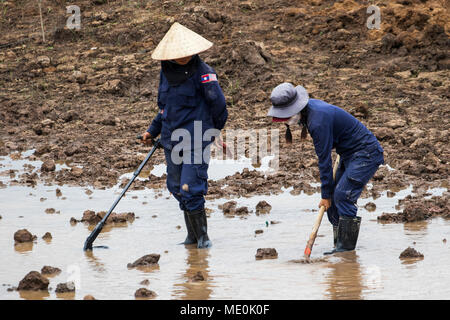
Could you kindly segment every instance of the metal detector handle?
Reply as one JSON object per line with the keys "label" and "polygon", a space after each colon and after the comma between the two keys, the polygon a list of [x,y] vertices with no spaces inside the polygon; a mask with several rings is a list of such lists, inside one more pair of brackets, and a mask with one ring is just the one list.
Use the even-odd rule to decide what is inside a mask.
{"label": "metal detector handle", "polygon": [[92,245],[98,235],[101,231],[106,222],[107,219],[126,192],[136,178],[140,173],[142,169],[146,164],[150,158],[154,153],[161,145],[159,139],[154,142],[154,145],[152,149],[138,168],[134,173],[132,177],[123,190],[120,195],[115,201],[107,213],[103,218],[97,225],[90,235],[88,237],[85,242],[83,250],[92,250]]}

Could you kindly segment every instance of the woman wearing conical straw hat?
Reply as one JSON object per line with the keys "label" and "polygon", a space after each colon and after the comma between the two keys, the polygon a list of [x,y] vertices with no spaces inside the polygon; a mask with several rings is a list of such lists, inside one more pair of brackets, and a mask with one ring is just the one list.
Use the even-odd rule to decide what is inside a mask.
{"label": "woman wearing conical straw hat", "polygon": [[207,174],[209,159],[209,147],[224,126],[228,116],[225,99],[217,78],[215,70],[201,60],[198,54],[210,48],[213,44],[201,36],[178,23],[174,23],[158,45],[152,54],[152,58],[161,61],[161,68],[158,95],[158,102],[159,112],[143,136],[144,143],[149,143],[154,138],[161,134],[160,141],[164,149],[167,168],[167,185],[168,189],[178,201],[180,208],[183,212],[188,234],[183,244],[197,244],[197,248],[207,248],[211,246],[207,231],[207,222],[204,204],[208,186],[207,179]]}

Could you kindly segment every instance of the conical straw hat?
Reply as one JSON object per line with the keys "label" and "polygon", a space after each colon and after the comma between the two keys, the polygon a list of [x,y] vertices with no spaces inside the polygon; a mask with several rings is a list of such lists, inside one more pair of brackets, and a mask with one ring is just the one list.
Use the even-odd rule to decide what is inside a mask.
{"label": "conical straw hat", "polygon": [[191,56],[209,49],[214,44],[198,34],[180,24],[175,22],[168,31],[152,53],[152,58],[156,60],[171,60]]}

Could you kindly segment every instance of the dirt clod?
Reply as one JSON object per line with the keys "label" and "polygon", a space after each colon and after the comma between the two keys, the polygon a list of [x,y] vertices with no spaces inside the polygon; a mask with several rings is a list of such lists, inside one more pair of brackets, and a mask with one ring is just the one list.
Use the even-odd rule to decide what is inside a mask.
{"label": "dirt clod", "polygon": [[424,256],[424,255],[413,248],[411,247],[409,247],[403,251],[400,255],[399,257],[400,259],[409,258],[423,258]]}
{"label": "dirt clod", "polygon": [[135,297],[138,298],[152,298],[156,297],[156,293],[155,292],[145,288],[139,288],[135,293]]}
{"label": "dirt clod", "polygon": [[219,206],[219,209],[223,209],[222,210],[224,214],[225,215],[234,215],[236,210],[237,202],[235,201],[227,201],[229,202],[225,202],[223,205]]}
{"label": "dirt clod", "polygon": [[21,280],[18,286],[18,290],[31,290],[35,291],[42,290],[48,290],[49,280],[43,276],[42,275],[42,274],[36,271],[31,271]]}
{"label": "dirt clod", "polygon": [[139,283],[142,285],[146,285],[146,286],[150,284],[150,281],[147,279],[144,280]]}
{"label": "dirt clod", "polygon": [[60,269],[56,267],[49,266],[45,266],[41,269],[41,273],[47,275],[52,275],[61,273],[61,269]]}
{"label": "dirt clod", "polygon": [[366,210],[371,212],[376,210],[376,206],[375,203],[371,202],[370,202],[368,203],[363,207],[366,209]]}
{"label": "dirt clod", "polygon": [[138,259],[134,262],[132,263],[128,263],[127,266],[129,268],[133,268],[141,266],[150,266],[158,264],[159,258],[160,260],[160,255],[158,254],[148,254]]}
{"label": "dirt clod", "polygon": [[52,238],[52,236],[50,232],[46,232],[42,237],[42,239],[47,240],[51,240]]}
{"label": "dirt clod", "polygon": [[73,292],[75,291],[75,286],[74,282],[71,281],[66,283],[61,283],[57,284],[57,288],[55,290],[56,293],[60,293]]}
{"label": "dirt clod", "polygon": [[15,232],[14,237],[15,242],[18,243],[31,242],[37,239],[37,237],[36,236],[31,234],[27,229],[22,229]]}
{"label": "dirt clod", "polygon": [[257,252],[255,256],[256,259],[274,259],[278,257],[278,253],[277,253],[276,249],[272,248],[260,248],[256,250],[258,251]]}
{"label": "dirt clod", "polygon": [[256,214],[263,214],[270,213],[272,206],[268,203],[265,201],[263,200],[259,202],[258,203],[256,206]]}
{"label": "dirt clod", "polygon": [[55,171],[56,168],[55,161],[50,159],[43,162],[41,166],[41,171],[44,172],[48,172]]}

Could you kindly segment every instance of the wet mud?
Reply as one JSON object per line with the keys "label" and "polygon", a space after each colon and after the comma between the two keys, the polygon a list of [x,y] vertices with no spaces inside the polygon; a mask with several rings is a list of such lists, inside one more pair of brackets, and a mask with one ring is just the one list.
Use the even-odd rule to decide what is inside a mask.
{"label": "wet mud", "polygon": [[[136,289],[136,284],[150,285],[160,299],[274,299],[350,299],[423,298],[423,290],[430,292],[429,298],[448,297],[448,288],[439,277],[450,263],[446,241],[450,225],[449,162],[449,12],[441,1],[380,1],[383,22],[380,30],[366,30],[366,3],[320,0],[293,4],[289,1],[240,1],[187,3],[180,7],[173,1],[147,3],[138,11],[130,2],[116,1],[101,4],[80,0],[86,22],[81,32],[69,32],[64,27],[65,8],[50,2],[44,18],[49,38],[45,45],[34,28],[38,20],[37,8],[12,2],[1,3],[10,18],[1,24],[0,83],[0,155],[0,247],[9,267],[0,270],[1,283],[19,283],[18,290],[0,289],[1,299],[72,299],[77,298],[124,299],[155,297],[150,289]],[[96,242],[111,247],[83,254],[80,247],[149,150],[134,138],[145,130],[157,111],[156,98],[160,65],[148,56],[173,21],[178,21],[214,42],[214,47],[200,56],[217,71],[230,114],[226,128],[275,129],[266,116],[271,89],[284,80],[305,86],[311,96],[344,108],[363,122],[377,137],[385,150],[385,165],[381,166],[363,192],[358,204],[363,219],[357,251],[322,260],[321,254],[332,247],[332,230],[324,217],[309,263],[302,262],[301,256],[315,218],[320,189],[317,159],[310,136],[300,143],[300,129],[292,130],[296,148],[289,147],[281,137],[279,170],[270,174],[260,169],[260,159],[248,159],[251,164],[229,171],[211,164],[207,202],[212,249],[203,251],[175,245],[184,239],[186,230],[177,203],[166,190],[163,152],[157,152],[121,202],[116,213],[112,213]],[[399,263],[399,252],[412,245],[428,257],[412,264]],[[74,272],[81,275],[75,291],[49,290],[49,285],[67,285]],[[272,291],[275,282],[286,289],[278,295]],[[48,264],[60,266],[59,272],[49,274]],[[43,240],[32,233],[53,235]]]}

